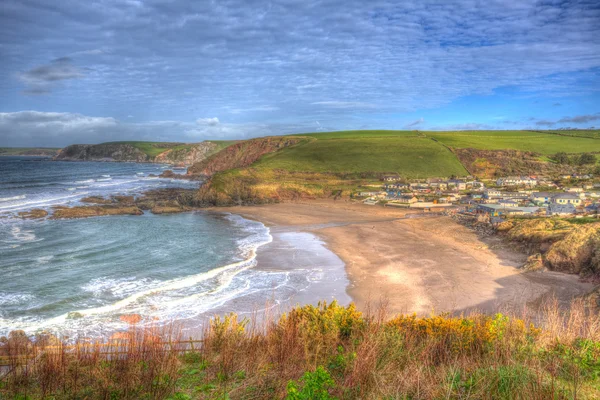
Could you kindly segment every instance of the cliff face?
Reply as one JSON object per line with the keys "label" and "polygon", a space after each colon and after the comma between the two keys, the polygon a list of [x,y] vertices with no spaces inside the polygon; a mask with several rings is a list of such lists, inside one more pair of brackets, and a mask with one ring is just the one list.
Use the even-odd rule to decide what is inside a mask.
{"label": "cliff face", "polygon": [[76,161],[118,161],[147,162],[151,161],[150,157],[142,151],[132,145],[128,144],[110,143],[112,144],[82,145],[70,145],[61,150],[55,158],[55,160]]}
{"label": "cliff face", "polygon": [[154,161],[162,163],[182,163],[189,165],[199,162],[205,159],[217,149],[217,144],[210,142],[202,142],[202,143],[190,145],[183,148],[178,148],[170,149],[156,156]]}
{"label": "cliff face", "polygon": [[71,145],[64,148],[54,157],[55,160],[74,161],[103,161],[126,162],[147,162],[170,163],[181,163],[189,165],[202,161],[216,150],[217,144],[210,142],[203,142],[195,144],[169,143],[158,143],[149,146],[154,153],[158,152],[158,155],[149,155],[140,148],[130,143],[108,143],[92,145]]}
{"label": "cliff face", "polygon": [[193,175],[200,175],[211,176],[217,172],[238,168],[248,167],[264,155],[298,143],[304,138],[288,137],[266,137],[264,138],[252,139],[236,143],[226,148],[202,161],[194,164],[188,170],[188,174]]}

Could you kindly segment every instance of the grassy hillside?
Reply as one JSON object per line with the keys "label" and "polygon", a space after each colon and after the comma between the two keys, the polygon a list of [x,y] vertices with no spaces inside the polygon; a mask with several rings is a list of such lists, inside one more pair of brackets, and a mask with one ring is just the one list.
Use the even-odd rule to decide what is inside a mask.
{"label": "grassy hillside", "polygon": [[548,132],[518,131],[445,131],[435,132],[424,132],[427,136],[435,139],[447,146],[454,148],[472,148],[484,150],[504,150],[508,149],[534,152],[546,155],[554,154],[558,152],[576,153],[589,152],[600,152],[600,140],[585,137],[563,136]]}
{"label": "grassy hillside", "polygon": [[[547,156],[562,151],[569,153],[600,152],[600,139],[560,135],[547,131],[470,131],[436,132],[372,130],[368,131],[348,131],[313,133],[289,136],[303,139],[298,143],[284,148],[275,148],[260,152],[261,157],[229,171],[221,166],[233,165],[232,161],[241,156],[230,152],[218,152],[205,161],[201,169],[208,175],[213,175],[212,188],[204,188],[198,204],[239,204],[304,197],[321,197],[339,193],[348,194],[358,187],[376,181],[385,173],[396,173],[407,179],[435,177],[466,176],[470,173],[487,177],[510,174],[545,173],[552,174],[565,168],[550,162]],[[239,143],[250,146],[252,140]]]}
{"label": "grassy hillside", "polygon": [[420,132],[416,131],[383,130],[358,130],[354,131],[345,131],[323,132],[305,133],[307,134],[299,134],[299,136],[309,136],[318,139],[338,139],[361,138],[365,139],[387,137],[412,137],[423,136]]}
{"label": "grassy hillside", "polygon": [[430,139],[407,134],[382,136],[359,135],[355,133],[349,133],[349,136],[327,134],[323,137],[316,135],[317,139],[308,141],[272,154],[268,154],[255,163],[254,167],[261,169],[279,169],[297,172],[341,173],[383,172],[395,172],[410,178],[422,178],[434,176],[447,176],[456,175],[463,176],[468,174],[455,155],[443,146]]}
{"label": "grassy hillside", "polygon": [[0,147],[0,156],[9,156],[30,155],[53,156],[61,149],[57,148],[27,148],[5,147]]}

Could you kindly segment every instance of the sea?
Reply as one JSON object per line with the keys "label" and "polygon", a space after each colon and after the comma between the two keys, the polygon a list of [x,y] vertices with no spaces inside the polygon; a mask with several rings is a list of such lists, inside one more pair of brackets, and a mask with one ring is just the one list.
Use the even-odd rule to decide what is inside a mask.
{"label": "sea", "polygon": [[267,227],[260,222],[247,219],[235,214],[204,211],[167,215],[115,216],[62,220],[22,220],[16,213],[36,208],[51,210],[56,205],[79,206],[81,198],[93,195],[104,196],[116,194],[137,195],[151,189],[174,187],[198,187],[200,182],[156,178],[168,166],[156,164],[94,162],[65,162],[33,157],[0,157],[0,337],[14,330],[22,330],[31,335],[43,332],[72,337],[102,337],[128,328],[131,315],[140,315],[140,324],[179,324],[185,330],[201,330],[209,318],[231,312],[249,316],[272,309],[284,310],[294,305],[336,299],[343,304],[351,302],[345,290],[349,283],[345,274],[343,262],[317,237],[309,233]]}

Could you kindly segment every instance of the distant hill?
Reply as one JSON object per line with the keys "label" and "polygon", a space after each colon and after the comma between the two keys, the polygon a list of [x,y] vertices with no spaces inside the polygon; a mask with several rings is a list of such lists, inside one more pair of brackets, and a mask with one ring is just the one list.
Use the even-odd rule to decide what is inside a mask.
{"label": "distant hill", "polygon": [[98,144],[76,144],[65,147],[55,156],[54,160],[77,161],[102,161],[125,162],[149,162],[182,163],[188,165],[198,162],[230,145],[234,141],[208,141],[197,143],[157,142],[131,141],[109,142]]}
{"label": "distant hill", "polygon": [[53,157],[61,150],[58,148],[24,148],[4,147],[0,147],[0,156],[40,156]]}
{"label": "distant hill", "polygon": [[437,132],[373,130],[313,133],[254,139],[239,142],[224,151],[220,151],[191,167],[187,172],[212,177],[209,183],[201,189],[198,202],[216,204],[244,203],[292,198],[321,197],[350,191],[363,184],[372,184],[386,174],[396,174],[405,179],[475,175],[489,178],[510,174],[552,174],[579,167],[558,165],[548,157],[558,152],[574,154],[587,152],[600,153],[600,131],[571,132],[539,131],[449,131]]}

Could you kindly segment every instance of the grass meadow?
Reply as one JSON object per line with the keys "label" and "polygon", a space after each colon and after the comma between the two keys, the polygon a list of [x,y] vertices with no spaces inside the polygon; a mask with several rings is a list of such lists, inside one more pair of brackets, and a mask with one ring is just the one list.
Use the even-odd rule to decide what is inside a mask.
{"label": "grass meadow", "polygon": [[590,152],[600,152],[600,141],[592,138],[562,136],[544,132],[522,131],[469,131],[435,132],[426,132],[426,136],[434,138],[440,142],[450,147],[457,148],[472,148],[484,150],[497,150],[510,149],[524,151],[530,151],[546,155],[550,155],[559,152],[575,153]]}
{"label": "grass meadow", "polygon": [[352,137],[352,132],[350,137],[311,140],[264,156],[252,166],[258,169],[280,169],[289,171],[329,173],[392,172],[400,173],[403,177],[412,178],[423,178],[435,176],[467,175],[467,172],[453,153],[443,146],[427,138],[406,135],[382,137]]}

